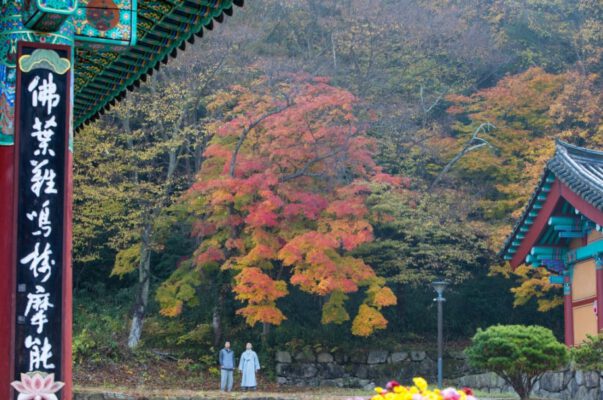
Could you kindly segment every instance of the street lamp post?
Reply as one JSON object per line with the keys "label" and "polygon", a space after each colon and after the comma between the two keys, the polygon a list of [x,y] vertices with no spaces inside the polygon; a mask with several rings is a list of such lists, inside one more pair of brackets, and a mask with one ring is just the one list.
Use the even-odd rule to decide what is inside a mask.
{"label": "street lamp post", "polygon": [[437,326],[438,332],[437,338],[438,344],[438,350],[437,371],[438,375],[437,379],[438,383],[438,388],[442,390],[443,370],[443,303],[445,299],[443,295],[444,290],[448,283],[443,280],[440,280],[432,282],[432,287],[436,291],[437,297],[433,300],[437,302],[438,314],[438,322],[437,320],[438,328]]}

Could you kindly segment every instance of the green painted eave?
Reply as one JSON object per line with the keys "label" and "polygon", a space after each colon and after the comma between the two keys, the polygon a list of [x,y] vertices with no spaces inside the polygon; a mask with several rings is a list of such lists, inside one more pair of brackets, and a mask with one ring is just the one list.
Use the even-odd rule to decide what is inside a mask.
{"label": "green painted eave", "polygon": [[232,15],[233,6],[243,6],[243,0],[138,0],[137,25],[138,39],[136,45],[120,51],[99,51],[76,48],[74,118],[74,128],[79,129],[84,124],[95,120],[118,101],[124,98],[127,91],[135,88],[151,74],[153,69],[159,69],[160,62],[167,62],[169,57],[176,57],[179,49],[183,51],[187,40],[192,43],[196,37],[202,36],[204,29],[212,30],[214,21],[222,22],[224,15]]}

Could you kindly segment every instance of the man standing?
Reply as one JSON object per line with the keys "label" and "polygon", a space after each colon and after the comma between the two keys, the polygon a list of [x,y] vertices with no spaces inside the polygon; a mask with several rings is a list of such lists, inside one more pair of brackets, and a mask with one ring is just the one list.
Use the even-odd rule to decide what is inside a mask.
{"label": "man standing", "polygon": [[252,349],[251,343],[246,343],[246,351],[242,353],[240,360],[239,369],[242,373],[242,378],[241,387],[245,390],[255,390],[257,385],[256,377],[256,373],[260,368],[259,360],[256,353]]}
{"label": "man standing", "polygon": [[235,362],[234,356],[234,352],[230,348],[230,342],[226,341],[223,349],[219,353],[219,362],[221,370],[221,390],[231,392],[233,385],[233,373]]}

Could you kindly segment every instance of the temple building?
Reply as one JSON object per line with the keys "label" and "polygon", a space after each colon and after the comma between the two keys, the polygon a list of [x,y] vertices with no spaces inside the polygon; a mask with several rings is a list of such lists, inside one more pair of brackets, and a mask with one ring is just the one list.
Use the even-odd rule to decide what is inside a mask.
{"label": "temple building", "polygon": [[555,155],[548,161],[540,180],[521,217],[507,240],[501,253],[514,269],[523,264],[545,268],[552,273],[550,283],[563,284],[565,341],[568,346],[579,345],[588,336],[603,332],[603,317],[600,312],[603,305],[603,152],[579,147],[557,140]]}

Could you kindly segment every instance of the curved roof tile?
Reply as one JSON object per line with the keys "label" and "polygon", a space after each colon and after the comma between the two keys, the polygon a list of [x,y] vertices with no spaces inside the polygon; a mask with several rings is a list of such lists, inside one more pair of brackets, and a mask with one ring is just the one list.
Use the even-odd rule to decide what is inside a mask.
{"label": "curved roof tile", "polygon": [[555,155],[548,161],[539,181],[521,216],[515,225],[512,232],[505,242],[499,254],[501,256],[506,254],[528,215],[532,210],[534,204],[549,176],[553,175],[583,199],[598,209],[603,212],[603,151],[588,149],[569,144],[560,140],[556,140],[556,146]]}

